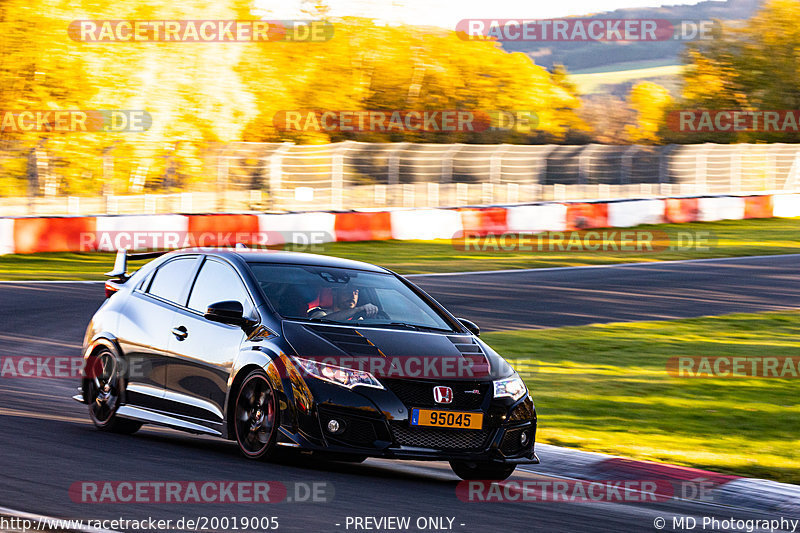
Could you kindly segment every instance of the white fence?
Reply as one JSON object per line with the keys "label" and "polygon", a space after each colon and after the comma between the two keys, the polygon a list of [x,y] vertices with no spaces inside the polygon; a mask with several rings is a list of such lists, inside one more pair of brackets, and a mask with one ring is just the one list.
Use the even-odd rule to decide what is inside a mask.
{"label": "white fence", "polygon": [[[237,211],[335,210],[380,207],[438,207],[475,204],[509,204],[553,200],[596,199],[708,194],[734,194],[800,190],[800,144],[670,145],[661,147],[600,145],[477,145],[455,144],[369,143],[347,142],[323,145],[294,145],[290,143],[234,143],[220,147],[206,157],[204,177],[183,192],[168,192],[158,189],[165,177],[148,175],[147,164],[125,162],[133,171],[129,181],[149,194],[100,194],[85,197],[67,196],[59,189],[58,168],[48,168],[42,149],[12,157],[26,157],[34,194],[24,198],[0,198],[0,216]],[[106,155],[100,171],[116,163]]]}

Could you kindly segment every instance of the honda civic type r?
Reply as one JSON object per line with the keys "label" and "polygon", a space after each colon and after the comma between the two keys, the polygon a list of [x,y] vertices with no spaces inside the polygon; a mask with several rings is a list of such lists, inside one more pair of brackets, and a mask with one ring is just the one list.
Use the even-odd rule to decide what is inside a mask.
{"label": "honda civic type r", "polygon": [[295,448],[340,460],[360,461],[367,457],[447,461],[462,479],[506,479],[518,464],[539,462],[534,450],[536,411],[526,386],[510,365],[479,338],[476,324],[455,317],[410,281],[384,268],[365,263],[303,253],[236,249],[184,249],[167,253],[137,254],[155,258],[130,276],[126,271],[128,255],[121,250],[105,287],[108,298],[92,318],[84,338],[85,373],[75,399],[88,405],[91,420],[100,429],[131,434],[147,423],[235,440],[243,456],[254,459],[268,457],[281,447]]}

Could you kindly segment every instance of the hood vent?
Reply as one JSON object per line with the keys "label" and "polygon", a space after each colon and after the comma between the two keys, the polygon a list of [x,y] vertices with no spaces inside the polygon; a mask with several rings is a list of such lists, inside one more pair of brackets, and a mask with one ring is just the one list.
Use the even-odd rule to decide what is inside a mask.
{"label": "hood vent", "polygon": [[448,339],[452,342],[462,355],[484,354],[480,346],[474,338],[470,336],[448,336]]}
{"label": "hood vent", "polygon": [[354,329],[342,327],[315,326],[305,326],[308,330],[322,338],[348,354],[360,356],[382,356],[383,354],[366,338]]}

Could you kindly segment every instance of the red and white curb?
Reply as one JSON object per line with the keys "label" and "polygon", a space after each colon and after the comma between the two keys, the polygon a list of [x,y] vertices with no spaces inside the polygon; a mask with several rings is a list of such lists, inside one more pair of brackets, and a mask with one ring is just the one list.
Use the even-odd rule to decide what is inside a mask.
{"label": "red and white curb", "polygon": [[670,496],[674,499],[707,503],[738,508],[778,513],[783,515],[800,517],[800,486],[761,479],[747,478],[669,464],[633,460],[615,456],[549,445],[540,443],[535,446],[542,464],[525,467],[527,471],[557,478],[587,481],[662,481],[671,483],[674,491]]}

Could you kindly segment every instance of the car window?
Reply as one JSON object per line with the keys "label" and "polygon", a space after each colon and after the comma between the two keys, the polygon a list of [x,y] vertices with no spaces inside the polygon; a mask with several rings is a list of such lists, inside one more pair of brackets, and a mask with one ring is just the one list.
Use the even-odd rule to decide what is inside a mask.
{"label": "car window", "polygon": [[196,257],[180,258],[167,262],[158,269],[149,288],[148,293],[178,304],[183,305],[185,301],[182,297],[185,293],[184,291],[187,284],[190,280],[195,265]]}
{"label": "car window", "polygon": [[[361,326],[401,325],[431,328],[449,331],[453,330],[442,315],[397,278],[391,274],[330,267],[250,262],[250,268],[267,298],[278,313],[285,318],[297,318],[349,324],[357,323]],[[373,312],[367,315],[367,306],[372,307]]]}
{"label": "car window", "polygon": [[242,302],[245,317],[252,315],[253,306],[249,296],[238,274],[229,266],[209,258],[203,265],[192,289],[188,305],[190,309],[205,313],[209,305],[218,302],[232,300]]}

